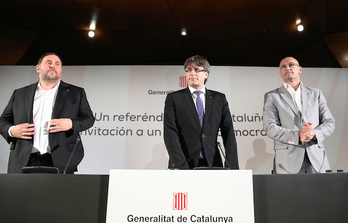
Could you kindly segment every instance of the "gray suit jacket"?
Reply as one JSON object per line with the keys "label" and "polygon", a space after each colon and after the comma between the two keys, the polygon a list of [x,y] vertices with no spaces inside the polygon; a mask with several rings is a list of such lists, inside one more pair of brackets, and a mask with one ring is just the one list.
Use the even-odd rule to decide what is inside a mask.
{"label": "gray suit jacket", "polygon": [[[294,103],[291,96],[284,86],[265,94],[263,113],[263,128],[266,132],[268,137],[274,140],[275,157],[274,160],[274,169],[275,173],[289,173],[294,174],[300,171],[304,158],[306,150],[312,165],[317,172],[324,172],[330,168],[326,152],[324,147],[323,140],[332,134],[335,128],[335,121],[327,105],[325,98],[320,89],[311,88],[302,86],[302,115]],[[313,122],[312,126],[316,136],[317,140],[306,143],[301,143],[299,134],[304,122]]]}

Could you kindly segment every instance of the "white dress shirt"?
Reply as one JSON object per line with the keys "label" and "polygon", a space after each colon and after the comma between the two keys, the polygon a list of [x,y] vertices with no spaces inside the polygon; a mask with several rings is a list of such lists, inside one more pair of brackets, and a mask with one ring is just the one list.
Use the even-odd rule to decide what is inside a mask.
{"label": "white dress shirt", "polygon": [[34,96],[33,111],[33,121],[36,128],[34,136],[34,142],[32,152],[40,152],[40,154],[50,153],[49,138],[49,123],[52,117],[52,113],[56,98],[60,81],[53,89],[47,90],[42,89],[39,82]]}

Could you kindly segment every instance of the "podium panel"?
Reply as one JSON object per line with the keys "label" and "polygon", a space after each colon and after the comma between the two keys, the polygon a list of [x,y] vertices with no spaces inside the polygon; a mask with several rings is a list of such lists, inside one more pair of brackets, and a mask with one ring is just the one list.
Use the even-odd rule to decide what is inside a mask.
{"label": "podium panel", "polygon": [[201,170],[197,171],[187,170],[110,170],[107,214],[106,223],[141,222],[222,222],[247,223],[254,223],[252,174],[251,170]]}
{"label": "podium panel", "polygon": [[[106,217],[109,176],[91,175],[65,175],[43,174],[0,174],[0,223],[35,223],[39,222],[60,223],[105,223]],[[348,223],[348,198],[347,194],[348,182],[348,173],[330,173],[325,174],[271,175],[253,175],[254,211],[255,223],[291,223],[295,222],[336,223]],[[173,211],[175,215],[182,216],[181,222],[185,222],[183,217],[190,216],[189,211],[193,211],[191,203],[193,195],[188,190],[188,211]],[[233,192],[229,185],[225,184],[225,180],[215,182],[228,189],[228,193]],[[142,186],[143,177],[139,176],[135,191]],[[224,206],[231,208],[231,201],[224,201]],[[209,203],[209,209],[214,210],[220,208]],[[205,222],[201,219],[191,219],[197,222]],[[153,208],[146,204],[143,209]],[[173,208],[174,204],[169,204],[168,209]],[[206,178],[206,182],[212,183],[211,179]],[[116,210],[112,209],[112,213],[124,210]],[[211,174],[220,174],[220,170],[213,173]],[[185,177],[182,181],[192,180]],[[179,210],[186,206],[177,206]],[[133,218],[133,223],[140,219]],[[206,197],[203,204],[208,203]],[[172,195],[171,202],[175,202]],[[205,194],[199,195],[204,198]],[[218,190],[217,194],[222,193]],[[177,200],[180,201],[180,195]]]}
{"label": "podium panel", "polygon": [[347,192],[348,184],[348,173],[325,173],[321,174],[272,175],[253,175],[254,185],[254,193],[255,215],[256,223],[292,223],[297,222],[314,223],[344,223],[348,222],[348,196]]}
{"label": "podium panel", "polygon": [[36,223],[40,222],[55,223],[105,223],[105,216],[107,200],[107,191],[109,176],[91,175],[78,175],[46,174],[0,174],[0,223]]}

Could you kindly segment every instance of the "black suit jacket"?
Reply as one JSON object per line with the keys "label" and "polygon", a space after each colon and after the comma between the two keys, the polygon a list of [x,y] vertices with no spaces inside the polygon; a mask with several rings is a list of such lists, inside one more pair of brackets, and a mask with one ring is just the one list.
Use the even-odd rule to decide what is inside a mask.
{"label": "black suit jacket", "polygon": [[164,140],[169,156],[169,164],[168,168],[172,169],[176,168],[181,169],[192,169],[198,165],[199,157],[199,150],[203,147],[207,161],[210,166],[223,166],[219,151],[217,145],[217,139],[220,128],[226,153],[226,157],[229,164],[232,169],[239,169],[237,153],[237,146],[233,126],[231,115],[229,109],[228,103],[224,94],[206,89],[205,115],[202,128],[200,125],[197,111],[190,92],[189,87],[181,90],[168,94],[165,102],[164,117]]}
{"label": "black suit jacket", "polygon": [[[60,173],[63,172],[69,158],[76,143],[79,132],[90,128],[94,123],[94,118],[87,99],[84,89],[76,86],[71,85],[61,81],[59,86],[55,103],[52,115],[52,119],[69,118],[72,120],[73,128],[69,131],[54,133],[49,135],[49,142],[54,166],[58,167]],[[0,133],[10,144],[10,154],[8,166],[8,173],[21,173],[21,168],[27,165],[33,145],[33,139],[29,140],[10,137],[7,131],[11,126],[24,123],[33,123],[33,103],[35,92],[37,87],[37,83],[15,90],[12,95],[9,102],[0,118]],[[72,173],[77,170],[77,166],[81,161],[84,155],[82,142],[79,142],[66,173]]]}

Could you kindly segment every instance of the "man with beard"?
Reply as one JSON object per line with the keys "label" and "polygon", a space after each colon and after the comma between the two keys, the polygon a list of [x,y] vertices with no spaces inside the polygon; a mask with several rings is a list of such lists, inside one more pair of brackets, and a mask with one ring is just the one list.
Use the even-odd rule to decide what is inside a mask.
{"label": "man with beard", "polygon": [[[79,132],[90,128],[94,123],[94,118],[88,102],[84,89],[61,81],[62,75],[62,62],[60,57],[54,53],[45,53],[40,57],[36,66],[36,70],[39,76],[38,82],[14,91],[7,106],[4,110],[0,118],[0,133],[10,145],[10,153],[8,167],[8,173],[21,173],[23,167],[30,166],[48,166],[57,167],[60,173],[73,173],[77,171],[77,166],[81,161],[84,154],[82,142],[79,142]],[[69,166],[66,166],[70,157]],[[76,149],[73,154],[74,147]]]}
{"label": "man with beard", "polygon": [[335,126],[335,121],[328,107],[324,96],[321,90],[304,86],[300,79],[302,68],[297,60],[291,57],[286,57],[280,63],[280,75],[284,82],[282,86],[265,94],[263,113],[263,127],[269,137],[274,140],[275,157],[274,158],[274,173],[279,174],[314,173],[323,173],[330,169],[328,158],[322,141],[333,133]]}

